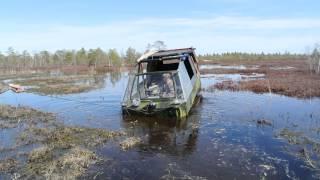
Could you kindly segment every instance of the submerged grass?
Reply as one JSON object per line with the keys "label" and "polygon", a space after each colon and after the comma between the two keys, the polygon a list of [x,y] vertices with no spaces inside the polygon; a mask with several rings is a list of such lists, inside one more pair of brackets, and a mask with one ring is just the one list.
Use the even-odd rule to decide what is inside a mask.
{"label": "submerged grass", "polygon": [[75,179],[80,176],[87,170],[89,166],[101,160],[94,152],[92,148],[107,142],[107,140],[123,135],[125,133],[109,131],[102,129],[71,127],[58,127],[53,129],[43,128],[31,128],[27,130],[24,135],[20,136],[20,142],[28,143],[39,143],[43,145],[42,147],[35,149],[29,153],[27,163],[22,170],[22,177],[29,179],[39,178],[52,179]]}
{"label": "submerged grass", "polygon": [[42,147],[33,150],[29,153],[27,163],[21,170],[21,177],[28,179],[35,179],[39,178],[52,179],[75,179],[83,174],[89,167],[89,166],[94,164],[101,160],[94,152],[92,148],[107,142],[107,140],[123,135],[125,133],[109,131],[102,129],[71,127],[60,126],[52,129],[46,128],[30,128],[21,134],[19,142],[24,143],[24,145],[35,144],[42,144]]}
{"label": "submerged grass", "polygon": [[68,76],[64,75],[65,76],[56,76],[38,77],[23,79],[13,81],[13,83],[18,84],[25,86],[29,86],[28,91],[33,92],[44,94],[68,94],[85,92],[90,90],[99,88],[103,87],[103,83],[104,83],[103,77],[96,76],[92,75],[72,75]]}
{"label": "submerged grass", "polygon": [[206,177],[196,176],[191,175],[190,172],[187,172],[181,169],[182,168],[175,163],[170,163],[166,169],[166,174],[161,177],[160,179],[169,180],[179,179],[192,180],[207,180],[207,178]]}
{"label": "submerged grass", "polygon": [[120,141],[120,146],[122,150],[127,150],[139,144],[140,142],[141,144],[141,138],[137,137],[129,137],[125,139],[121,142]]}
{"label": "submerged grass", "polygon": [[28,179],[36,179],[40,177],[47,179],[75,179],[83,174],[90,165],[94,164],[100,160],[95,153],[87,149],[79,147],[75,147],[65,152],[59,151],[56,148],[45,146],[33,150],[28,157],[28,161],[23,171],[22,177]]}
{"label": "submerged grass", "polygon": [[0,129],[3,128],[12,128],[17,127],[19,123],[25,123],[29,125],[36,125],[39,123],[51,123],[55,121],[55,117],[53,113],[49,113],[36,110],[32,108],[21,106],[13,107],[15,106],[5,105],[0,105]]}
{"label": "submerged grass", "polygon": [[274,93],[288,96],[292,96],[301,98],[314,97],[320,97],[320,86],[318,86],[319,83],[315,83],[314,86],[310,80],[303,81],[300,77],[300,80],[296,78],[289,77],[285,78],[282,78],[264,79],[245,81],[236,82],[232,81],[225,81],[215,84],[207,89],[210,91],[214,89],[224,90],[239,91],[251,91],[257,93]]}
{"label": "submerged grass", "polygon": [[69,148],[77,146],[92,147],[103,144],[108,140],[112,138],[117,137],[124,135],[124,132],[115,132],[102,129],[92,128],[70,127],[65,127],[61,126],[56,128],[51,129],[47,128],[30,128],[25,131],[20,137],[20,142],[26,143],[35,142],[39,142],[51,146],[62,148]]}
{"label": "submerged grass", "polygon": [[299,149],[298,153],[300,156],[306,163],[308,165],[312,168],[320,172],[320,142],[317,141],[308,137],[301,132],[298,132],[290,130],[286,128],[283,128],[279,133],[279,137],[286,139],[289,143],[295,145]]}
{"label": "submerged grass", "polygon": [[0,94],[6,91],[8,88],[4,83],[0,82]]}
{"label": "submerged grass", "polygon": [[[305,98],[316,97],[320,97],[320,76],[315,74],[311,73],[307,64],[305,60],[301,60],[284,61],[280,60],[252,61],[241,60],[235,61],[216,61],[217,64],[226,66],[241,66],[248,67],[253,66],[257,68],[233,69],[222,68],[212,69],[205,69],[201,70],[201,74],[237,74],[248,75],[256,73],[265,74],[264,78],[260,79],[252,79],[240,80],[240,82],[230,81],[225,81],[211,86],[208,90],[218,89],[222,90],[243,91],[251,91],[257,93],[274,93],[294,97]],[[208,63],[214,63],[212,62],[205,62]]]}
{"label": "submerged grass", "polygon": [[[0,174],[14,174],[23,179],[75,179],[83,174],[87,170],[89,166],[101,160],[92,150],[97,146],[106,143],[108,140],[125,135],[125,133],[96,128],[76,127],[69,127],[57,122],[57,118],[54,114],[39,111],[28,107],[18,106],[0,105],[0,127],[5,128],[14,128],[21,124],[22,129],[17,132],[16,144],[11,148],[9,147],[5,149],[12,149],[12,151],[17,153],[12,156],[0,161]],[[32,150],[23,150],[24,147],[39,147]],[[17,154],[22,153],[26,158],[25,160]]]}
{"label": "submerged grass", "polygon": [[4,172],[10,172],[14,170],[17,165],[17,161],[16,160],[12,158],[7,158],[9,159],[1,160],[0,161],[0,173],[1,171]]}

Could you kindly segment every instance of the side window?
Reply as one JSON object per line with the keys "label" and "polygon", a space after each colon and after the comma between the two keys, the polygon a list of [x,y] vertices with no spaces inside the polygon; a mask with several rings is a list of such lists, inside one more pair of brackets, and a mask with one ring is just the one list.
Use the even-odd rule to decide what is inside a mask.
{"label": "side window", "polygon": [[132,89],[130,98],[131,100],[137,98],[139,98],[138,87],[138,76],[135,76],[134,79],[132,86]]}
{"label": "side window", "polygon": [[190,63],[190,58],[186,58],[188,59],[184,60],[184,63],[187,71],[190,79],[193,79],[191,78],[195,75],[194,74],[192,67]]}
{"label": "side window", "polygon": [[190,56],[190,60],[193,64],[193,68],[195,73],[197,73],[199,70],[198,64],[197,64],[192,56]]}

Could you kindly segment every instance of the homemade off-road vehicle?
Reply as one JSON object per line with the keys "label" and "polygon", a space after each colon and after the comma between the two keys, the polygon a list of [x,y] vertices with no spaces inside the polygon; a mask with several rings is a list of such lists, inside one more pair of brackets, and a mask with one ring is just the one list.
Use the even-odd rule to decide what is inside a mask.
{"label": "homemade off-road vehicle", "polygon": [[201,87],[199,67],[195,55],[194,48],[186,48],[184,49],[177,49],[167,50],[151,51],[144,54],[137,60],[136,73],[129,75],[129,79],[122,104],[123,113],[128,114],[156,115],[180,118],[186,117],[194,104],[198,99]]}

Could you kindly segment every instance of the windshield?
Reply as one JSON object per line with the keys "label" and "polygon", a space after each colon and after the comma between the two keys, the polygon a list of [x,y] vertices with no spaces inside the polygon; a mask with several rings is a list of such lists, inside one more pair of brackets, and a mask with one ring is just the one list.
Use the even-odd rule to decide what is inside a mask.
{"label": "windshield", "polygon": [[168,60],[161,60],[163,61],[157,60],[153,60],[145,62],[143,62],[139,63],[139,73],[153,72],[166,71],[174,71],[178,69],[179,64],[180,60],[178,59],[172,59]]}
{"label": "windshield", "polygon": [[150,99],[157,98],[172,98],[176,97],[176,82],[174,79],[175,74],[178,74],[175,72],[158,72],[154,73],[146,73],[138,75],[136,75],[133,86],[132,93],[132,98]]}

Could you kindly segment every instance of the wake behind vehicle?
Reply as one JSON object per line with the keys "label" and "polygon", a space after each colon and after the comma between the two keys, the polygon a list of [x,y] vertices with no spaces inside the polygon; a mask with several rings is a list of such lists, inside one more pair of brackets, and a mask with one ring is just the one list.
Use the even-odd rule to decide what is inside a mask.
{"label": "wake behind vehicle", "polygon": [[154,51],[150,51],[143,55],[137,60],[136,73],[132,75],[130,75],[129,80],[122,103],[122,109],[124,114],[137,114],[163,116],[182,118],[186,117],[199,96],[201,86],[199,69],[194,50],[194,48],[187,48],[183,49],[178,49]]}

